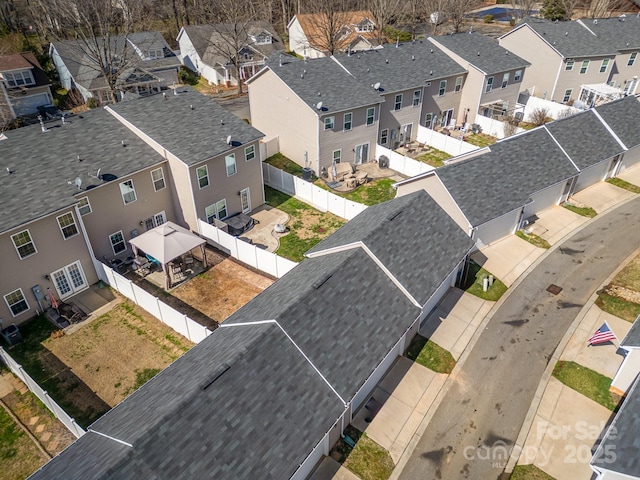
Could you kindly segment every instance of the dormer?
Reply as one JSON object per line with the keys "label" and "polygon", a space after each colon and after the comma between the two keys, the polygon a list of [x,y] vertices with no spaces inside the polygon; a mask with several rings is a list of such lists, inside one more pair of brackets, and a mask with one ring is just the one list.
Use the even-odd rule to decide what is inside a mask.
{"label": "dormer", "polygon": [[259,33],[260,34],[252,35],[251,34],[251,39],[254,44],[257,45],[263,45],[272,44],[272,40],[273,38],[271,34],[265,30],[264,30]]}
{"label": "dormer", "polygon": [[9,88],[16,88],[30,86],[35,85],[35,80],[32,71],[32,67],[27,69],[17,69],[6,71],[0,72],[0,78],[5,81],[5,85]]}
{"label": "dormer", "polygon": [[146,52],[145,53],[145,60],[152,60],[164,58],[164,53],[163,49],[159,48],[155,48],[157,49],[150,49]]}
{"label": "dormer", "polygon": [[374,31],[375,27],[375,24],[368,18],[366,18],[357,24],[355,26],[356,31],[360,33],[366,32],[370,32]]}

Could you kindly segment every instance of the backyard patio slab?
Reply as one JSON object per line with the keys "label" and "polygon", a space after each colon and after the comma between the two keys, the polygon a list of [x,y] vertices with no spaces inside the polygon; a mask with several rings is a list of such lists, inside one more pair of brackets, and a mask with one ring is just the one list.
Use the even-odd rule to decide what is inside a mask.
{"label": "backyard patio slab", "polygon": [[575,213],[561,206],[556,205],[536,214],[538,218],[532,225],[528,226],[534,234],[539,236],[546,240],[552,245],[556,244],[557,242],[589,220],[589,218]]}
{"label": "backyard patio slab", "polygon": [[273,234],[276,224],[286,224],[289,220],[289,215],[274,207],[264,204],[251,213],[251,217],[260,223],[254,225],[252,229],[244,233],[241,237],[251,239],[254,245],[269,252],[275,252],[278,248],[279,244],[278,237]]}
{"label": "backyard patio slab", "polygon": [[636,195],[635,194],[614,185],[604,182],[600,182],[592,186],[573,195],[568,201],[574,201],[592,208],[599,213],[603,212],[616,205]]}

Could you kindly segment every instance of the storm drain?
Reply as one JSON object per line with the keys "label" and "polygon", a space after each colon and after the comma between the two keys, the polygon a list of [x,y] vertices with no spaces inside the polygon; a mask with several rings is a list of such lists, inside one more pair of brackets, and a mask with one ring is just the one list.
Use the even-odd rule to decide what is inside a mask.
{"label": "storm drain", "polygon": [[546,290],[554,295],[557,295],[563,290],[562,287],[560,287],[554,284],[551,284]]}

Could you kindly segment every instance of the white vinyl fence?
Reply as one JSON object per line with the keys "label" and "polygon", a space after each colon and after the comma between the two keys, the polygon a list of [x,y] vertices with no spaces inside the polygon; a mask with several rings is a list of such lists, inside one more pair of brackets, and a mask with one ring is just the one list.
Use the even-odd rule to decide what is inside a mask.
{"label": "white vinyl fence", "polygon": [[106,282],[117,291],[154,316],[159,320],[194,343],[198,343],[212,333],[208,328],[198,323],[164,303],[159,298],[155,297],[138,286],[131,281],[104,264],[96,260],[94,263],[97,272],[100,279]]}
{"label": "white vinyl fence", "polygon": [[389,168],[406,176],[411,177],[433,170],[434,168],[426,163],[418,161],[398,153],[376,143],[376,148],[375,155],[378,160],[383,155],[389,159]]}
{"label": "white vinyl fence", "polygon": [[458,131],[454,132],[452,136],[445,135],[422,126],[418,126],[418,129],[416,139],[419,143],[424,143],[437,149],[444,151],[449,154],[455,156],[471,152],[478,149],[480,147],[463,141],[462,138],[461,132]]}
{"label": "white vinyl fence", "polygon": [[[482,127],[482,132],[497,138],[500,139],[505,138],[505,128],[506,122],[501,121],[493,118],[487,117],[481,115],[477,115],[474,122]],[[523,128],[517,127],[513,133],[514,134],[520,133],[526,131]]]}
{"label": "white vinyl fence", "polygon": [[213,246],[227,252],[233,257],[250,266],[277,278],[281,277],[297,265],[297,263],[284,258],[243,241],[201,220],[198,220],[200,234],[216,245]]}
{"label": "white vinyl fence", "polygon": [[[532,114],[537,109],[546,109],[548,112],[547,116],[554,119],[563,118],[583,111],[577,108],[559,103],[544,99],[532,96],[526,97],[526,102],[524,110],[523,120],[530,123]],[[522,94],[520,98],[524,98]]]}
{"label": "white vinyl fence", "polygon": [[63,423],[68,429],[72,433],[78,438],[86,433],[76,422],[73,418],[68,415],[49,395],[46,391],[41,388],[24,370],[22,366],[15,361],[1,346],[0,348],[0,358],[20,380],[26,384],[30,391],[36,395],[49,410],[53,413],[55,417]]}
{"label": "white vinyl fence", "polygon": [[274,155],[280,151],[279,146],[279,137],[277,136],[265,141],[260,142],[259,146],[260,150],[260,159],[264,160]]}
{"label": "white vinyl fence", "polygon": [[365,209],[365,205],[342,198],[326,190],[320,188],[307,181],[276,168],[263,162],[263,171],[264,183],[271,187],[293,196],[311,205],[318,210],[325,212],[327,211],[347,220],[350,220]]}

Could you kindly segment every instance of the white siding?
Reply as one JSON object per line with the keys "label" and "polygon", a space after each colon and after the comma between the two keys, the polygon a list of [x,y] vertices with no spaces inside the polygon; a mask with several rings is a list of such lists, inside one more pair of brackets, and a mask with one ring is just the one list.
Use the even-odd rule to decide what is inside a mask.
{"label": "white siding", "polygon": [[578,178],[574,191],[578,192],[604,179],[609,167],[611,163],[611,159],[608,159],[581,171]]}
{"label": "white siding", "polygon": [[521,209],[519,208],[497,218],[478,226],[475,234],[473,238],[479,248],[494,242],[504,237],[513,233],[518,225],[517,225],[520,218]]}
{"label": "white siding", "polygon": [[632,148],[625,153],[622,162],[620,169],[618,173],[622,172],[626,169],[631,167],[639,163],[640,163],[640,146],[636,146],[638,147]]}
{"label": "white siding", "polygon": [[566,185],[566,181],[562,181],[562,182],[555,184],[536,193],[531,196],[533,203],[526,205],[523,216],[523,220],[551,206],[558,204]]}
{"label": "white siding", "polygon": [[640,372],[640,349],[634,348],[629,350],[611,383],[611,387],[621,392],[627,392]]}

